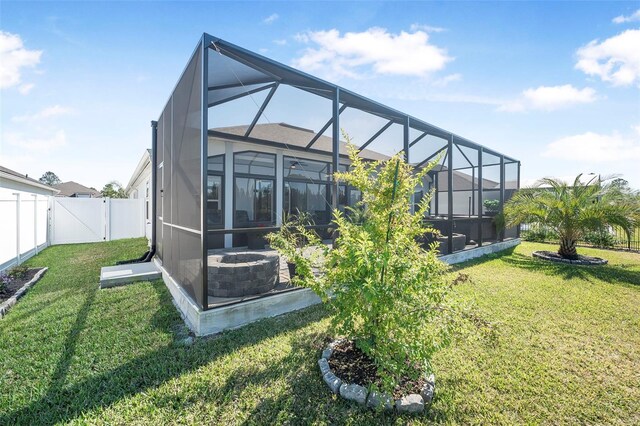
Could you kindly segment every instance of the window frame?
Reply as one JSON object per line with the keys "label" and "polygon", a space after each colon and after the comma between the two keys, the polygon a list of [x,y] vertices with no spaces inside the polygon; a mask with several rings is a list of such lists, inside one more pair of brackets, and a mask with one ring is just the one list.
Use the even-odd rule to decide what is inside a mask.
{"label": "window frame", "polygon": [[[233,228],[245,228],[269,226],[275,226],[276,221],[277,199],[277,161],[276,154],[253,150],[245,150],[241,151],[233,152],[233,215],[232,219],[233,223]],[[272,180],[271,221],[256,221],[245,224],[239,225],[236,218],[237,208],[236,182],[238,178],[242,178],[258,180]],[[255,174],[240,172],[236,171],[236,154],[255,153],[268,156],[273,157],[274,161],[274,175]]]}

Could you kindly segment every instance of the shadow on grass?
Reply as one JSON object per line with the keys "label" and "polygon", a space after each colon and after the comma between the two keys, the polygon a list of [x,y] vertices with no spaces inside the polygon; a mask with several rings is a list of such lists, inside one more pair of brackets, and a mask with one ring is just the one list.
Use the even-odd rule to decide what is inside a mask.
{"label": "shadow on grass", "polygon": [[172,379],[195,370],[204,365],[244,347],[255,345],[262,341],[303,327],[324,317],[326,313],[323,309],[315,308],[302,312],[290,314],[289,320],[268,319],[240,329],[209,338],[198,339],[192,346],[184,347],[178,339],[184,337],[176,334],[175,329],[180,326],[180,321],[164,285],[153,285],[159,296],[159,307],[150,320],[151,325],[172,336],[173,340],[168,344],[121,365],[113,370],[87,378],[77,383],[66,384],[67,375],[74,358],[79,336],[87,326],[86,321],[98,291],[97,287],[89,291],[65,340],[62,353],[56,365],[46,392],[43,396],[26,406],[0,416],[0,425],[35,424],[49,424],[66,422],[98,407],[106,407],[120,400],[159,386]]}
{"label": "shadow on grass", "polygon": [[559,276],[566,280],[577,278],[591,282],[595,279],[610,283],[618,284],[623,283],[634,285],[640,285],[640,272],[616,265],[611,265],[593,266],[564,264],[538,259],[518,253],[512,253],[508,255],[500,256],[500,260],[507,265],[536,272],[540,272],[554,276]]}

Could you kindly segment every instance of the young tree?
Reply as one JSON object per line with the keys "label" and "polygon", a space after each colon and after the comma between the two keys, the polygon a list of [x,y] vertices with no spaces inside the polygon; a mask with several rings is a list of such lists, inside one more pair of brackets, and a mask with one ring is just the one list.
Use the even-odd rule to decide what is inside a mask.
{"label": "young tree", "polygon": [[[444,278],[448,267],[437,259],[437,250],[425,251],[416,240],[433,229],[424,224],[424,216],[429,206],[431,193],[422,199],[415,213],[411,212],[409,200],[427,172],[437,163],[437,159],[419,172],[397,155],[385,162],[368,163],[361,160],[355,147],[349,144],[351,165],[349,172],[335,173],[335,178],[361,191],[363,200],[357,206],[362,213],[355,215],[344,214],[338,210],[333,211],[333,225],[337,235],[332,249],[328,249],[304,224],[298,223],[269,236],[270,244],[296,265],[297,282],[313,289],[332,310],[335,335],[343,336],[355,342],[356,346],[375,361],[385,390],[390,391],[404,377],[413,377],[430,370],[430,359],[437,350],[447,344],[459,314],[457,307],[447,296],[452,286]],[[313,250],[300,248],[300,240],[309,242],[320,255],[314,258],[305,254]]]}
{"label": "young tree", "polygon": [[582,175],[578,175],[572,185],[553,178],[542,178],[534,187],[521,189],[504,205],[505,224],[509,227],[524,223],[540,224],[552,229],[558,236],[560,240],[559,254],[563,257],[573,259],[577,258],[576,244],[587,232],[600,230],[608,226],[618,226],[628,234],[634,229],[638,206],[631,197],[621,195],[618,184],[611,185],[605,181],[601,183],[594,178],[584,184],[581,180]]}
{"label": "young tree", "polygon": [[117,198],[127,198],[124,190],[119,182],[115,181],[111,181],[105,185],[101,191],[102,197]]}
{"label": "young tree", "polygon": [[57,175],[53,172],[49,171],[46,171],[39,179],[39,181],[44,184],[51,186],[54,185],[59,184],[62,182],[61,181]]}

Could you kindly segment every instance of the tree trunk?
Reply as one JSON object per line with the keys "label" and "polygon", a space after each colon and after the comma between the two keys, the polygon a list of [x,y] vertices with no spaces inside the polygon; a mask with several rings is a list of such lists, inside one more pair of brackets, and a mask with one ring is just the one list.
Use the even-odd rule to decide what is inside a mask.
{"label": "tree trunk", "polygon": [[567,239],[563,238],[560,242],[560,247],[558,251],[558,254],[565,258],[572,259],[576,259],[578,256],[576,248],[576,241],[571,239]]}

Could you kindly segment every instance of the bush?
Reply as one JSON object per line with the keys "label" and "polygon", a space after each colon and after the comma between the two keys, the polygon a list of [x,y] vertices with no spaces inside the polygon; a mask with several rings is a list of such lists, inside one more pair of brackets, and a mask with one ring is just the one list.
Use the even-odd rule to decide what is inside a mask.
{"label": "bush", "polygon": [[6,272],[2,272],[1,274],[0,272],[0,294],[6,292],[7,288],[11,281],[11,279]]}
{"label": "bush", "polygon": [[615,236],[610,233],[605,229],[602,230],[594,231],[586,233],[583,239],[583,241],[594,246],[604,248],[614,248],[617,243]]}
{"label": "bush", "polygon": [[13,267],[9,270],[7,274],[10,278],[15,279],[23,279],[27,276],[28,268],[27,266],[22,265],[18,265]]}
{"label": "bush", "polygon": [[[430,361],[434,353],[450,341],[451,334],[457,327],[461,312],[449,296],[452,285],[445,280],[447,266],[436,258],[437,250],[425,251],[417,241],[418,237],[434,230],[424,224],[423,217],[428,208],[431,194],[422,199],[416,212],[411,214],[408,201],[426,173],[437,163],[438,158],[417,173],[397,155],[385,162],[365,163],[358,157],[356,148],[349,143],[349,153],[352,164],[349,172],[335,174],[337,179],[361,191],[363,200],[355,207],[362,212],[356,221],[351,215],[334,210],[333,217],[337,237],[332,250],[319,243],[319,238],[299,223],[294,226],[283,226],[280,232],[268,237],[272,246],[288,258],[295,259],[300,284],[313,289],[329,307],[333,314],[332,323],[335,336],[343,336],[355,342],[356,346],[375,361],[384,391],[391,392],[402,378],[415,378],[430,371]],[[302,250],[297,247],[299,237],[292,234],[301,234],[312,244],[317,244],[314,250],[320,255],[313,259],[303,255],[311,250]],[[322,274],[313,274],[313,268],[319,268]]]}
{"label": "bush", "polygon": [[545,242],[554,241],[558,238],[556,234],[552,231],[544,227],[536,227],[527,231],[523,231],[522,237],[525,241],[536,242]]}
{"label": "bush", "polygon": [[499,211],[500,205],[500,201],[498,200],[485,200],[484,199],[483,204],[488,213],[495,213]]}

